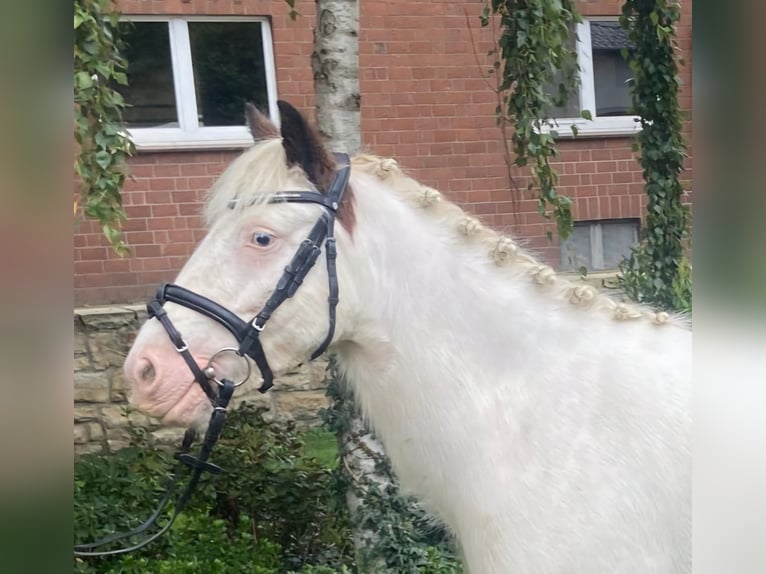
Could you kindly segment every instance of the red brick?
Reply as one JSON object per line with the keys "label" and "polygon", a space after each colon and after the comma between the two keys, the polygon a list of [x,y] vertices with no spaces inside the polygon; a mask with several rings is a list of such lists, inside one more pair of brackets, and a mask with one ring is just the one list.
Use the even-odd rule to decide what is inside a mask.
{"label": "red brick", "polygon": [[180,255],[186,257],[190,256],[194,249],[194,245],[190,243],[171,243],[162,246],[162,255],[167,256]]}
{"label": "red brick", "polygon": [[611,184],[613,181],[613,175],[615,174],[609,173],[597,173],[591,175],[591,183],[597,185]]}
{"label": "red brick", "polygon": [[149,185],[150,189],[154,191],[171,190],[175,189],[175,178],[155,178],[149,181]]}
{"label": "red brick", "polygon": [[151,191],[146,193],[146,198],[147,204],[153,205],[160,204],[166,204],[171,202],[171,193],[168,191]]}
{"label": "red brick", "polygon": [[195,235],[193,230],[187,229],[183,229],[181,230],[175,230],[167,232],[168,240],[170,242],[195,242]]}
{"label": "red brick", "polygon": [[125,235],[126,240],[129,245],[148,244],[153,244],[155,240],[154,237],[154,233],[150,231],[134,231],[132,232],[127,232]]}
{"label": "red brick", "polygon": [[130,272],[130,264],[131,262],[129,258],[121,258],[119,259],[111,259],[104,261],[103,266],[105,273],[109,273]]}
{"label": "red brick", "polygon": [[152,258],[157,257],[161,255],[161,247],[158,245],[136,245],[132,250],[135,257],[142,258]]}
{"label": "red brick", "polygon": [[88,247],[86,248],[81,248],[77,250],[81,259],[84,260],[98,261],[102,261],[106,259],[108,255],[108,251],[106,247]]}
{"label": "red brick", "polygon": [[179,214],[179,209],[177,205],[171,204],[163,204],[159,205],[155,205],[151,206],[152,217],[156,217],[173,216]]}
{"label": "red brick", "polygon": [[74,269],[75,275],[88,274],[101,274],[104,270],[103,265],[103,261],[74,261]]}

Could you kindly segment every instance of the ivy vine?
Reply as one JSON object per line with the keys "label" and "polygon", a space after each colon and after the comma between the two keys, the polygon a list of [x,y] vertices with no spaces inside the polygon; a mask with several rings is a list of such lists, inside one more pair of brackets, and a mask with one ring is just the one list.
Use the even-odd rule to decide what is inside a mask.
{"label": "ivy vine", "polygon": [[135,152],[134,145],[122,130],[122,110],[126,104],[121,94],[114,88],[118,85],[127,85],[127,63],[121,53],[122,44],[118,30],[119,17],[112,0],[74,0],[74,138],[77,145],[77,155],[74,168],[80,183],[80,192],[74,206],[75,217],[81,213],[100,222],[104,234],[118,254],[123,255],[129,253],[120,231],[121,224],[126,218],[120,192],[127,176],[127,158]]}
{"label": "ivy vine", "polygon": [[558,155],[555,140],[558,134],[555,129],[549,129],[556,122],[550,116],[554,108],[563,106],[578,87],[578,68],[576,52],[573,48],[571,25],[582,20],[572,0],[491,0],[491,4],[484,7],[481,19],[482,26],[489,26],[492,14],[500,17],[501,34],[497,47],[490,55],[495,55],[494,69],[500,72],[498,91],[503,94],[496,109],[497,123],[503,128],[507,125],[514,127],[509,146],[514,155],[513,166],[530,168],[531,180],[527,187],[528,191],[537,188],[538,212],[547,219],[555,218],[560,239],[568,237],[573,227],[570,198],[557,193],[558,173],[551,167],[551,161]]}
{"label": "ivy vine", "polygon": [[321,412],[326,426],[338,436],[341,454],[347,452],[350,444],[355,449],[363,449],[365,458],[374,461],[374,473],[355,472],[348,464],[342,463],[338,470],[338,479],[345,489],[355,494],[360,506],[350,513],[351,527],[358,533],[375,533],[375,537],[357,541],[357,564],[360,572],[403,574],[461,574],[463,570],[455,551],[451,536],[430,517],[416,499],[401,493],[398,481],[385,454],[379,453],[366,448],[361,436],[369,431],[359,423],[360,418],[350,387],[340,376],[335,360],[331,357],[327,373],[328,387],[327,394],[332,400],[331,407]]}
{"label": "ivy vine", "polygon": [[622,53],[628,60],[634,77],[631,87],[634,114],[639,116],[642,130],[637,136],[635,148],[639,151],[648,202],[643,238],[621,265],[620,286],[630,298],[668,310],[691,311],[691,271],[686,252],[689,236],[689,210],[682,202],[684,191],[680,180],[685,156],[685,146],[682,134],[682,114],[678,101],[679,79],[675,25],[681,16],[677,0],[625,0],[620,23],[628,31],[633,47],[632,53]]}

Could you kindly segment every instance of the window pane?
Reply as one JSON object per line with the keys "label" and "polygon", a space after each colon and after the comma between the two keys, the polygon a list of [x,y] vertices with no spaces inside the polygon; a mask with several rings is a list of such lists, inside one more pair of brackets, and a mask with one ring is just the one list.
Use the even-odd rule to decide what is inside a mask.
{"label": "window pane", "polygon": [[[568,87],[572,93],[563,105],[549,108],[545,110],[546,117],[555,119],[572,118],[579,118],[581,115],[581,105],[579,95],[579,91],[573,84],[566,87]],[[560,71],[556,71],[553,82],[546,83],[544,87],[545,93],[551,96],[555,99],[559,98],[560,90],[560,83],[571,84],[573,81],[566,82],[564,74]],[[569,35],[566,43],[568,49],[576,52],[576,42],[577,38],[573,24],[569,28]]]}
{"label": "window pane", "polygon": [[575,223],[574,229],[568,238],[561,243],[561,269],[565,271],[576,271],[583,266],[590,271],[592,267],[591,236],[591,224],[585,223]]}
{"label": "window pane", "polygon": [[261,26],[260,22],[189,22],[189,27],[197,102],[200,126],[216,126],[245,125],[244,115],[245,103],[250,101],[262,110],[267,110],[268,106]]}
{"label": "window pane", "polygon": [[601,234],[604,269],[616,269],[624,258],[630,254],[631,247],[637,242],[638,226],[638,221],[621,221],[617,222],[601,222]]}
{"label": "window pane", "polygon": [[627,33],[618,22],[608,21],[599,22],[591,21],[591,36],[596,105],[596,116],[615,116],[630,115],[631,99],[628,81],[633,76],[628,64],[621,55],[621,49],[630,47]]}
{"label": "window pane", "polygon": [[119,25],[127,45],[124,54],[128,63],[128,86],[115,86],[130,106],[123,110],[123,117],[128,127],[178,127],[178,122],[172,68],[168,26],[168,22],[124,22]]}
{"label": "window pane", "polygon": [[[575,89],[570,95],[566,102],[563,106],[553,107],[546,110],[546,116],[553,119],[574,118],[579,118],[581,115],[581,107],[579,95],[579,90]],[[551,95],[554,99],[559,97],[559,84],[564,83],[564,78],[563,73],[557,72],[553,82],[545,85],[545,90],[547,94]]]}

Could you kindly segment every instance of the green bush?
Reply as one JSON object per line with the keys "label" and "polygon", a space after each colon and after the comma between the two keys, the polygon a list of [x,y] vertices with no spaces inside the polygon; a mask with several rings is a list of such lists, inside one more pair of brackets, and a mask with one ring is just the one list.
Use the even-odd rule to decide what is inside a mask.
{"label": "green bush", "polygon": [[[246,404],[230,413],[221,438],[211,458],[227,472],[204,478],[186,510],[179,517],[169,532],[148,547],[130,554],[106,558],[75,559],[75,572],[83,574],[190,573],[194,572],[217,573],[282,574],[289,571],[307,574],[332,574],[351,571],[354,567],[352,540],[343,494],[335,474],[327,465],[336,458],[328,447],[327,433],[312,431],[309,436],[322,455],[323,464],[316,459],[292,424],[265,421],[260,410]],[[87,455],[75,462],[75,538],[77,543],[92,541],[110,533],[134,527],[151,513],[167,483],[165,473],[173,467],[172,455],[153,443],[142,429],[133,429],[131,446],[111,455]]]}

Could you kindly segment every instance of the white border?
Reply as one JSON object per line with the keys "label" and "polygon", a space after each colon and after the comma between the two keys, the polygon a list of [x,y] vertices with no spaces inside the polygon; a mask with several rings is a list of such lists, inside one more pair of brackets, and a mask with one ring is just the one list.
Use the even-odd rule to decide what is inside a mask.
{"label": "white border", "polygon": [[259,22],[261,26],[269,115],[278,127],[279,121],[277,98],[276,74],[270,21],[265,17],[214,17],[196,16],[182,17],[142,16],[124,15],[120,20],[142,22],[164,22],[168,23],[177,112],[180,127],[135,128],[126,130],[139,151],[150,151],[196,149],[239,149],[251,146],[254,140],[246,126],[231,126],[199,127],[190,42],[187,23],[192,21],[213,22]]}

